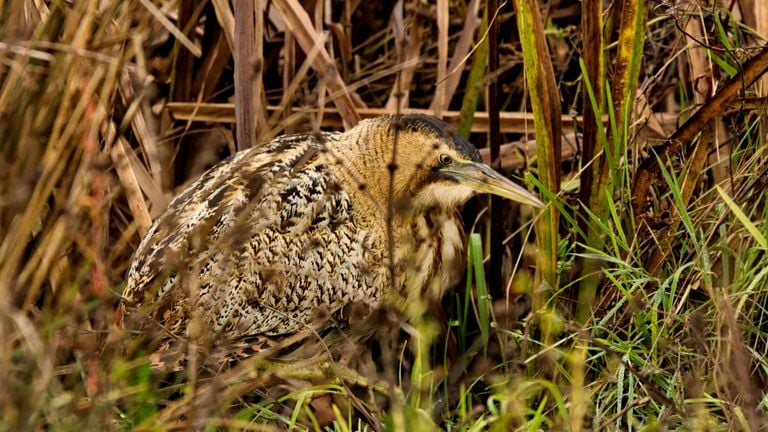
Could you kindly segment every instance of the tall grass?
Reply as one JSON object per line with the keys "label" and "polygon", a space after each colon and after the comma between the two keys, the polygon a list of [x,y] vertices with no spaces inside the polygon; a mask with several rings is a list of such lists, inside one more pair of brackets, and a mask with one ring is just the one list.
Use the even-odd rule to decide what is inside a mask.
{"label": "tall grass", "polygon": [[[149,351],[138,336],[117,327],[116,309],[130,257],[142,236],[179,186],[236,149],[232,98],[250,76],[246,67],[235,73],[234,55],[244,55],[232,27],[238,10],[225,1],[40,1],[0,3],[0,426],[0,430],[452,430],[763,430],[766,424],[768,368],[768,292],[765,89],[753,84],[766,70],[766,40],[747,28],[754,10],[691,6],[683,11],[652,2],[623,2],[608,10],[585,37],[600,32],[599,44],[580,52],[578,2],[511,2],[490,16],[478,2],[451,1],[438,15],[438,3],[406,1],[402,10],[376,2],[346,1],[299,10],[298,1],[256,2],[253,32],[258,40],[260,86],[245,94],[263,111],[247,134],[269,137],[288,131],[339,128],[360,118],[397,109],[430,109],[439,77],[447,81],[434,108],[450,119],[461,119],[460,130],[473,142],[484,144],[488,134],[486,91],[490,79],[498,81],[502,139],[502,166],[528,166],[529,173],[509,172],[535,185],[558,218],[505,207],[503,264],[504,287],[488,286],[482,230],[485,210],[465,212],[469,235],[466,282],[445,297],[441,317],[407,321],[382,313],[381,332],[369,345],[350,352],[357,362],[283,362],[254,357],[213,373],[203,367],[170,373],[151,368]],[[552,143],[561,135],[543,121],[558,122],[564,106],[589,117],[562,123],[564,136],[582,127],[592,155],[570,155]],[[482,41],[492,17],[499,19],[499,70],[486,75],[487,47]]]}

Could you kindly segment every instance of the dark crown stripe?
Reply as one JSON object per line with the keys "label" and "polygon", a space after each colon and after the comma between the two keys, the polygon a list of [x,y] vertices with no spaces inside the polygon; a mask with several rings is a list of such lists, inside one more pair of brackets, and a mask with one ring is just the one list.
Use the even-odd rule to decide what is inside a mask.
{"label": "dark crown stripe", "polygon": [[454,128],[443,121],[434,117],[418,114],[408,114],[400,116],[400,124],[403,129],[415,132],[430,133],[453,144],[457,151],[464,155],[469,159],[477,162],[481,161],[480,155],[476,147],[460,136],[454,129]]}

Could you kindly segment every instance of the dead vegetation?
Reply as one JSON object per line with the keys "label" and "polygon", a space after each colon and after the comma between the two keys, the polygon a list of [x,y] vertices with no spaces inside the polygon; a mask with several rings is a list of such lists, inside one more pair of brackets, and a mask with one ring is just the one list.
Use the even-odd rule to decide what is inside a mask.
{"label": "dead vegetation", "polygon": [[[761,430],[766,421],[768,366],[766,222],[766,116],[768,7],[758,0],[723,2],[539,2],[541,32],[531,31],[548,82],[550,121],[562,121],[563,146],[543,155],[533,116],[541,97],[533,99],[519,11],[535,2],[517,0],[489,12],[480,0],[420,2],[257,0],[252,2],[123,0],[53,1],[24,0],[0,3],[0,389],[0,430],[190,429],[267,430],[290,427],[348,429],[597,429]],[[157,377],[141,355],[124,355],[132,337],[116,327],[115,310],[129,260],[142,236],[181,185],[231,153],[284,133],[337,129],[383,113],[419,111],[443,117],[485,148],[495,113],[486,95],[490,84],[497,85],[501,165],[539,190],[560,211],[547,234],[537,225],[538,248],[552,254],[546,272],[530,239],[530,216],[505,208],[492,236],[503,240],[504,259],[487,269],[503,282],[488,286],[493,303],[475,293],[482,275],[447,299],[449,348],[436,346],[417,378],[408,357],[383,359],[380,371],[362,371],[371,382],[303,380],[284,370],[259,369],[248,362],[198,382],[195,375]],[[540,182],[544,171],[563,173],[556,187]],[[485,201],[477,200],[478,233],[486,222]],[[499,69],[487,71],[488,57],[497,55]],[[499,38],[489,51],[489,22]]]}

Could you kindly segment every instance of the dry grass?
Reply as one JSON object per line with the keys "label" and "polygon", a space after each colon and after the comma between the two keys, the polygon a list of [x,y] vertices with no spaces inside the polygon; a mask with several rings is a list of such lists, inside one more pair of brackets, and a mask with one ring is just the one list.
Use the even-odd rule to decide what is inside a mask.
{"label": "dry grass", "polygon": [[[766,255],[766,82],[765,15],[764,2],[730,2],[724,6],[649,2],[638,79],[616,84],[617,55],[629,48],[613,43],[633,33],[619,19],[633,1],[610,7],[599,26],[580,21],[581,2],[539,2],[560,101],[565,142],[578,142],[549,157],[537,154],[521,45],[511,3],[497,13],[499,69],[474,81],[469,71],[484,42],[484,1],[405,1],[401,11],[384,2],[283,0],[246,2],[209,1],[93,0],[76,2],[24,0],[0,3],[0,389],[0,430],[209,429],[235,430],[316,429],[329,422],[331,430],[370,429],[412,430],[605,429],[761,430],[766,423],[768,259]],[[559,241],[546,244],[558,260],[547,286],[534,286],[531,268],[537,254],[529,238],[529,216],[511,208],[493,234],[506,239],[501,286],[488,286],[494,301],[488,303],[478,255],[469,257],[474,279],[446,299],[447,329],[423,359],[399,344],[435,330],[417,325],[379,341],[380,358],[354,373],[331,365],[298,364],[280,368],[255,358],[216,374],[160,374],[151,370],[136,336],[117,328],[115,311],[129,259],[142,236],[181,185],[230,153],[279,134],[349,126],[361,118],[393,111],[427,110],[456,123],[472,117],[470,140],[484,147],[493,113],[470,98],[497,82],[502,139],[501,164],[520,177],[528,166],[534,182],[561,157],[562,193],[546,195],[560,210]],[[609,177],[611,194],[592,213],[577,201],[580,179],[582,201],[601,199],[590,176]],[[580,45],[579,24],[593,33],[605,28],[597,47]],[[236,23],[246,23],[251,6],[254,46],[233,30]],[[576,319],[576,301],[591,297],[584,315]],[[546,292],[542,307],[530,308],[531,294]],[[585,70],[596,95],[583,86]],[[606,145],[620,153],[600,156]]]}

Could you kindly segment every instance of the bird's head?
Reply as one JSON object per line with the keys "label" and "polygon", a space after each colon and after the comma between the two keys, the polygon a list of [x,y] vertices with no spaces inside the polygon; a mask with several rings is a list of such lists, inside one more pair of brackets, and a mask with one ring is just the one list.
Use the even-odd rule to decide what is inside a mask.
{"label": "bird's head", "polygon": [[[362,157],[368,171],[368,182],[378,184],[377,196],[388,197],[389,178],[392,179],[394,197],[399,202],[407,202],[410,208],[421,209],[439,207],[454,208],[463,204],[472,196],[479,193],[493,194],[534,207],[544,207],[543,203],[527,190],[511,181],[481,162],[480,154],[475,147],[462,138],[446,123],[433,117],[421,115],[403,115],[382,117],[363,121],[351,131],[360,130],[356,143],[363,147],[358,157]],[[392,154],[396,147],[396,156],[392,164]]]}

